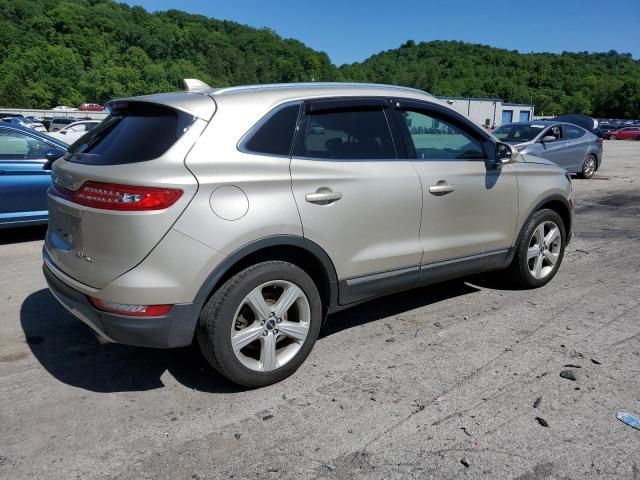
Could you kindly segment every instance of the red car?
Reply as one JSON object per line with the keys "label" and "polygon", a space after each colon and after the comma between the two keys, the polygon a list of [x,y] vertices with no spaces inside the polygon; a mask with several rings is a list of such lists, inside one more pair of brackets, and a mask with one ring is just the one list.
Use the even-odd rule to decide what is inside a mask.
{"label": "red car", "polygon": [[79,110],[84,111],[103,111],[104,107],[98,104],[92,103],[82,103],[84,104],[80,105]]}
{"label": "red car", "polygon": [[604,138],[610,139],[612,140],[621,139],[640,140],[640,127],[624,127],[606,133]]}

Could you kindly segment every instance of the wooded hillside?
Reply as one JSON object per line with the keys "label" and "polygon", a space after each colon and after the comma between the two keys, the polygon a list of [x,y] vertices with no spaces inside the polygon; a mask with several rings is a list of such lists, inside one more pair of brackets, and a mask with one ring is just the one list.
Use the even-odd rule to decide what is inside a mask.
{"label": "wooded hillside", "polygon": [[514,102],[534,102],[538,113],[548,115],[568,112],[613,117],[640,118],[640,61],[616,52],[602,53],[525,54],[480,45],[439,41],[417,44],[410,40],[399,48],[379,53],[360,63],[335,67],[324,52],[318,52],[293,39],[283,39],[269,29],[258,29],[174,10],[152,14],[139,7],[133,7],[108,0],[0,0],[0,106],[46,108],[61,104],[76,106],[83,102],[103,102],[111,98],[179,89],[182,77],[197,77],[214,86],[260,83],[306,81],[356,81],[400,84],[420,88],[437,95],[495,97]]}

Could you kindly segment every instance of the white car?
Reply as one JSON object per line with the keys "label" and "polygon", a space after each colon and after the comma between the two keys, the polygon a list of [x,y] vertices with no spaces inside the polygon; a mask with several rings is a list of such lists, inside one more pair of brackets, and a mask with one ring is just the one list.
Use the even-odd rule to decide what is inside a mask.
{"label": "white car", "polygon": [[63,105],[59,106],[57,106],[51,109],[54,111],[71,111],[76,110],[75,108]]}
{"label": "white car", "polygon": [[92,120],[88,120],[86,121],[80,121],[72,123],[65,127],[55,132],[49,133],[50,136],[69,144],[73,143],[87,132],[96,127],[101,121]]}

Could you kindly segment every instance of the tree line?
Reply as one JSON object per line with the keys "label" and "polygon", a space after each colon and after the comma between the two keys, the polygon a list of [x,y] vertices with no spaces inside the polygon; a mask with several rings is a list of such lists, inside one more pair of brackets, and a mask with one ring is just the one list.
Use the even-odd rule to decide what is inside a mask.
{"label": "tree line", "polygon": [[612,51],[604,53],[523,53],[461,42],[440,41],[416,43],[411,39],[397,49],[381,52],[359,63],[334,66],[325,52],[316,51],[293,39],[284,39],[268,28],[256,29],[233,22],[218,20],[174,10],[155,13],[109,0],[0,0],[0,107],[47,108],[60,104],[76,106],[84,102],[102,103],[112,98],[180,89],[181,78],[194,77],[216,86],[263,83],[309,81],[348,81],[398,84],[422,89],[436,95],[502,98],[509,102],[534,103],[538,114],[582,113],[605,117],[640,118],[640,62],[629,55]]}

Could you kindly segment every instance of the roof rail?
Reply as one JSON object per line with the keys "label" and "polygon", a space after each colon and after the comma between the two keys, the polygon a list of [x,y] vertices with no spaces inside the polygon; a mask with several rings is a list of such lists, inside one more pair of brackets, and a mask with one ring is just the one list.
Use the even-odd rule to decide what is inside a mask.
{"label": "roof rail", "polygon": [[200,92],[212,89],[209,85],[202,81],[198,79],[190,78],[186,78],[182,80],[184,90],[190,92]]}

